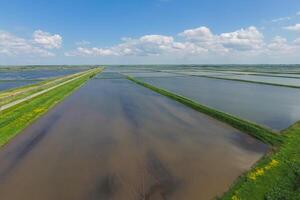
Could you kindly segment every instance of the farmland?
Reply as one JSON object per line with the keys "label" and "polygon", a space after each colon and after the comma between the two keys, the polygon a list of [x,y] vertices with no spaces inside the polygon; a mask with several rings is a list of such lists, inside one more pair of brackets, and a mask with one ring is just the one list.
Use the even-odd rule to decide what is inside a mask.
{"label": "farmland", "polygon": [[[138,65],[140,66],[41,66],[0,67],[0,90],[2,81],[16,83],[11,86],[3,86],[0,95],[0,196],[7,200],[20,199],[28,200],[43,199],[68,199],[72,200],[91,199],[210,199],[217,198],[229,200],[248,199],[299,199],[300,150],[298,146],[300,138],[300,99],[300,67],[295,65],[285,66],[278,65],[272,66],[215,66],[211,65],[199,66],[190,65],[178,66]],[[17,81],[26,83],[18,85]],[[18,192],[13,191],[18,187]]]}
{"label": "farmland", "polygon": [[50,108],[60,101],[69,94],[75,89],[85,82],[89,78],[100,71],[92,70],[81,73],[68,76],[62,77],[47,81],[41,83],[7,91],[0,93],[1,102],[0,107],[1,116],[0,117],[0,133],[1,131],[0,140],[0,146],[3,146],[5,144],[25,127],[31,122],[44,113]]}

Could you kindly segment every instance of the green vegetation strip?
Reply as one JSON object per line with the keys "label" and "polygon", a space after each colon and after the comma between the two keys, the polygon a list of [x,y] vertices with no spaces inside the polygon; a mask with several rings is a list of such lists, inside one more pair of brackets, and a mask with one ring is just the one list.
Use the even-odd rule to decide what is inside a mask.
{"label": "green vegetation strip", "polygon": [[252,122],[247,121],[231,115],[214,109],[200,104],[194,101],[182,96],[173,93],[163,89],[159,88],[131,77],[127,75],[127,79],[128,79],[140,85],[150,89],[158,93],[173,99],[177,101],[198,111],[208,115],[216,119],[226,123],[237,129],[249,134],[265,143],[272,145],[279,145],[284,139],[278,134],[267,128],[261,126]]}
{"label": "green vegetation strip", "polygon": [[298,122],[289,128],[283,131],[280,135],[268,129],[251,122],[243,120],[231,115],[213,109],[200,104],[184,97],[156,87],[144,82],[138,80],[131,77],[126,78],[136,83],[175,100],[221,121],[225,122],[238,129],[247,133],[268,144],[275,145],[275,148],[261,159],[251,170],[242,175],[220,199],[225,200],[296,200],[300,199],[300,122]]}
{"label": "green vegetation strip", "polygon": [[300,198],[300,126],[300,122],[298,122],[286,130],[281,133],[286,136],[282,145],[274,152],[267,155],[260,161],[248,172],[242,176],[235,182],[231,188],[221,199],[224,200],[299,200]]}
{"label": "green vegetation strip", "polygon": [[96,69],[77,79],[43,94],[34,98],[3,111],[0,114],[0,147],[1,147],[10,141],[14,137],[22,130],[31,123],[39,117],[45,113],[51,108],[61,101],[70,94],[92,77],[101,71],[101,69]]}
{"label": "green vegetation strip", "polygon": [[94,70],[89,70],[85,71],[69,75],[57,77],[58,78],[52,78],[33,84],[3,91],[0,92],[0,110],[4,109],[3,108],[2,106],[4,106],[11,102],[17,101],[18,100],[23,99],[38,92],[42,91],[48,88],[54,87],[59,84],[67,81],[93,71]]}

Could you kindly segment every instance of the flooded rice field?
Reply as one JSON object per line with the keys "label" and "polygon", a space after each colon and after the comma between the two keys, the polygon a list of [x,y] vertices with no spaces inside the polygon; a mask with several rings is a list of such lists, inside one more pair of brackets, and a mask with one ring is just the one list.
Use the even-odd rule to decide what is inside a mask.
{"label": "flooded rice field", "polygon": [[161,72],[131,72],[129,73],[123,73],[123,74],[134,77],[169,77],[184,76],[182,75],[173,73]]}
{"label": "flooded rice field", "polygon": [[122,74],[117,72],[105,72],[107,71],[100,73],[96,75],[95,79],[122,79],[126,77]]}
{"label": "flooded rice field", "polygon": [[[48,113],[27,128],[10,143],[0,151],[0,198],[7,200],[54,200],[81,200],[85,199],[94,200],[104,199],[123,200],[156,200],[163,199],[181,200],[185,199],[192,200],[211,199],[227,190],[234,180],[253,165],[266,151],[267,146],[245,134],[224,124],[147,89],[134,84],[126,79],[95,79],[90,81]],[[148,80],[162,86],[167,86],[171,82],[181,88],[189,83],[185,78],[165,78],[165,83],[159,78]],[[210,97],[204,92],[205,96],[212,101]],[[196,88],[203,88],[198,83]]]}
{"label": "flooded rice field", "polygon": [[300,80],[299,78],[295,78],[289,77],[290,78],[284,77],[274,77],[266,76],[248,75],[228,75],[230,74],[221,75],[215,74],[217,75],[213,75],[213,77],[225,78],[241,80],[252,81],[262,82],[269,83],[285,85],[297,86],[300,87]]}
{"label": "flooded rice field", "polygon": [[240,117],[250,120],[277,130],[281,130],[289,126],[300,119],[300,102],[299,104],[300,93],[300,89],[288,88],[258,84],[249,83],[200,77],[184,76],[186,77],[144,78],[137,78],[139,79],[159,87],[164,88],[170,91],[187,97],[197,101],[203,104]]}
{"label": "flooded rice field", "polygon": [[23,70],[18,71],[10,70],[4,71],[0,71],[0,91],[2,90],[6,90],[15,88],[32,84],[50,78],[67,75],[75,73],[82,71],[77,69],[73,69],[61,70],[62,69],[56,70],[47,70],[43,69],[45,70],[29,70],[21,71]]}
{"label": "flooded rice field", "polygon": [[21,81],[15,80],[17,81],[0,81],[0,91],[4,90],[8,90],[9,89],[23,86],[36,83],[39,81],[31,80],[19,80]]}
{"label": "flooded rice field", "polygon": [[82,70],[71,69],[67,69],[69,70],[37,70],[19,71],[0,71],[0,80],[17,80],[36,79],[45,79],[54,77],[58,76],[62,76],[74,73],[81,71]]}
{"label": "flooded rice field", "polygon": [[229,75],[244,75],[265,76],[278,77],[295,78],[300,78],[300,74],[298,73],[269,73],[253,72],[246,72],[230,71],[218,71],[218,74]]}
{"label": "flooded rice field", "polygon": [[262,82],[279,84],[299,86],[300,84],[300,74],[296,73],[268,73],[254,72],[232,71],[223,71],[213,70],[193,69],[187,70],[181,69],[183,70],[161,70],[164,72],[180,74],[196,76],[209,76],[223,78],[237,79]]}

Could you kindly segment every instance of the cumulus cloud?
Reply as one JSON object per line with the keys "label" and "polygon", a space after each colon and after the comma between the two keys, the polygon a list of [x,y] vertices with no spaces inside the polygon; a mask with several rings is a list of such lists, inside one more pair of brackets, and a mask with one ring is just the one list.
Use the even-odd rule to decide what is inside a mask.
{"label": "cumulus cloud", "polygon": [[219,35],[214,35],[209,28],[203,26],[198,28],[186,30],[178,35],[185,37],[185,39],[211,51],[222,52],[227,52],[230,50],[251,50],[260,48],[263,44],[263,35],[257,29],[257,28],[252,26],[245,29],[241,29],[233,32],[222,33]]}
{"label": "cumulus cloud", "polygon": [[2,31],[0,31],[0,54],[3,55],[7,56],[26,55],[32,55],[36,56],[36,55],[44,57],[53,56],[54,56],[54,54],[38,46],[37,46],[30,40],[18,37],[8,32]]}
{"label": "cumulus cloud", "polygon": [[292,31],[300,31],[300,23],[290,26],[283,27],[284,29]]}
{"label": "cumulus cloud", "polygon": [[45,32],[41,30],[36,30],[33,34],[33,38],[36,43],[44,47],[44,48],[51,49],[55,48],[57,49],[61,47],[62,41],[62,37],[58,34],[53,34],[53,35],[47,32]]}
{"label": "cumulus cloud", "polygon": [[300,45],[300,38],[296,38],[298,39],[295,39],[293,43],[296,45]]}
{"label": "cumulus cloud", "polygon": [[220,34],[218,38],[219,38],[220,43],[226,48],[237,50],[253,50],[260,49],[263,45],[263,34],[258,31],[256,27],[252,26],[245,29],[241,29],[233,32],[225,33]]}
{"label": "cumulus cloud", "polygon": [[215,37],[210,30],[210,29],[204,26],[202,26],[198,28],[186,30],[178,35],[185,37],[187,40],[192,41],[210,41],[214,39],[215,39]]}
{"label": "cumulus cloud", "polygon": [[68,56],[103,56],[118,55],[113,52],[113,51],[109,49],[95,48],[89,48],[79,47],[74,51],[70,52],[66,52],[65,55]]}
{"label": "cumulus cloud", "polygon": [[129,38],[125,39],[123,43],[114,48],[115,51],[119,52],[119,54],[124,55],[137,55],[141,56],[154,55],[159,55],[164,53],[170,51],[176,50],[176,43],[174,42],[174,38],[170,36],[158,35],[146,35],[137,39],[133,39]]}
{"label": "cumulus cloud", "polygon": [[295,47],[288,43],[287,39],[283,37],[279,36],[275,36],[270,43],[266,46],[269,51],[269,53],[276,52],[285,53],[289,53],[295,49]]}
{"label": "cumulus cloud", "polygon": [[109,47],[104,48],[94,47],[93,48],[79,47],[72,51],[64,53],[67,56],[124,56],[167,56],[175,58],[179,58],[215,56],[240,56],[270,55],[277,55],[280,53],[290,53],[297,49],[300,43],[299,39],[289,44],[286,38],[277,36],[267,43],[264,39],[264,36],[256,27],[252,26],[236,30],[231,32],[227,32],[218,34],[214,34],[208,27],[201,26],[197,28],[185,30],[176,36],[158,35],[145,35],[138,38],[123,38],[119,44]]}
{"label": "cumulus cloud", "polygon": [[107,48],[87,48],[79,47],[74,51],[68,52],[64,55],[69,56],[127,56],[156,56],[164,54],[170,54],[183,53],[183,50],[189,50],[191,54],[202,51],[203,49],[192,44],[187,42],[183,43],[174,41],[174,38],[170,36],[158,35],[146,35],[136,39],[130,38],[123,38],[123,42],[115,46]]}

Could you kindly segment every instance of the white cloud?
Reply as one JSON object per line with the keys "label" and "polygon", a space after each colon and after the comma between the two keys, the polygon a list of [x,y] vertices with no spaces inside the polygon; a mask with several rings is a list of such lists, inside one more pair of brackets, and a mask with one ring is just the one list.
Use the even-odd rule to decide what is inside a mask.
{"label": "white cloud", "polygon": [[113,51],[109,49],[95,48],[90,48],[78,47],[75,51],[71,52],[66,52],[65,55],[68,56],[105,56],[118,55],[113,52]]}
{"label": "white cloud", "polygon": [[295,14],[289,16],[281,17],[271,20],[271,22],[275,23],[279,22],[288,21],[294,19],[295,17],[300,15],[300,11]]}
{"label": "white cloud", "polygon": [[55,48],[57,49],[61,47],[62,41],[62,37],[60,35],[56,34],[53,35],[47,32],[41,31],[43,30],[36,30],[33,34],[34,41],[38,44],[44,47],[44,48],[51,49]]}
{"label": "white cloud", "polygon": [[174,42],[174,41],[173,37],[160,35],[146,35],[142,37],[141,36],[140,41],[143,43],[155,43],[153,44],[163,45],[167,44],[167,45]]}
{"label": "white cloud", "polygon": [[161,35],[146,35],[136,39],[130,38],[123,38],[121,44],[106,48],[88,48],[78,47],[75,51],[67,52],[65,56],[155,56],[164,55],[183,56],[203,54],[209,52],[223,54],[230,51],[244,51],[257,50],[263,46],[263,36],[256,28],[252,26],[245,29],[241,29],[233,32],[225,33],[218,35],[214,35],[209,28],[203,26],[198,28],[186,30],[178,34],[180,36],[185,40],[181,41],[175,41],[174,37]]}
{"label": "white cloud", "polygon": [[186,30],[178,35],[185,37],[187,40],[192,41],[209,41],[214,39],[215,37],[210,30],[210,29],[204,26],[202,26],[198,28]]}
{"label": "white cloud", "polygon": [[292,31],[300,31],[300,23],[290,26],[283,27],[284,29]]}
{"label": "white cloud", "polygon": [[10,56],[25,55],[34,56],[38,55],[43,57],[54,56],[54,54],[44,49],[34,45],[31,40],[29,40],[15,36],[12,34],[4,31],[0,31],[0,53],[1,55]]}
{"label": "white cloud", "polygon": [[223,33],[219,35],[215,35],[211,32],[209,28],[205,27],[201,27],[193,29],[186,30],[178,35],[185,37],[184,38],[191,42],[196,43],[200,46],[206,48],[211,51],[222,52],[226,52],[230,50],[249,50],[256,49],[260,48],[263,44],[263,34],[258,31],[256,27],[252,26],[245,29],[241,29],[233,32]]}
{"label": "white cloud", "polygon": [[271,22],[275,22],[273,23],[284,21],[288,21],[292,19],[292,17],[288,16],[286,17],[282,17],[271,20]]}
{"label": "white cloud", "polygon": [[300,39],[290,42],[285,38],[277,36],[270,41],[269,42],[265,41],[264,36],[256,27],[252,26],[246,28],[242,28],[235,31],[215,34],[207,27],[201,26],[201,27],[186,30],[174,36],[158,35],[145,35],[138,38],[122,38],[122,41],[118,44],[110,47],[102,48],[95,47],[91,48],[79,47],[73,51],[64,53],[66,56],[105,57],[113,56],[114,57],[126,57],[134,59],[138,59],[138,57],[144,59],[157,57],[158,59],[167,58],[179,60],[200,59],[208,59],[215,58],[216,60],[223,59],[255,59],[255,57],[262,57],[266,56],[272,58],[278,58],[282,55],[293,55],[300,50]]}
{"label": "white cloud", "polygon": [[296,45],[300,45],[300,38],[296,38],[298,39],[295,39],[293,43]]}
{"label": "white cloud", "polygon": [[274,52],[289,53],[293,50],[295,49],[293,45],[288,44],[288,42],[286,38],[279,36],[275,36],[277,37],[274,37],[272,41],[267,45],[267,50],[271,51],[269,52]]}
{"label": "white cloud", "polygon": [[263,34],[258,31],[256,27],[252,26],[249,27],[245,29],[241,29],[233,32],[225,33],[220,34],[219,38],[221,45],[222,43],[225,48],[227,48],[235,50],[240,50],[242,51],[247,50],[251,50],[260,49],[263,45]]}
{"label": "white cloud", "polygon": [[115,46],[107,48],[88,48],[78,47],[74,52],[68,52],[64,55],[71,56],[129,56],[159,56],[157,55],[176,53],[182,52],[183,49],[188,49],[192,52],[199,52],[201,48],[191,45],[193,44],[187,43],[175,42],[173,37],[169,36],[159,35],[146,35],[137,39],[127,38],[123,38],[123,42]]}

